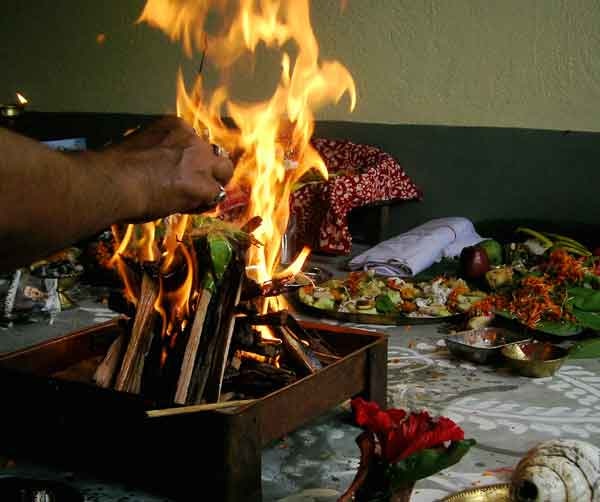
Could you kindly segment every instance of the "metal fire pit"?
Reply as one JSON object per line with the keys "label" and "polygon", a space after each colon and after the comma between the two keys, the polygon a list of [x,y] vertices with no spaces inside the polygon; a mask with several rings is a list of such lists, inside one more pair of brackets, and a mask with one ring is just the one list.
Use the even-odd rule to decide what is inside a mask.
{"label": "metal fire pit", "polygon": [[145,411],[162,406],[140,396],[97,387],[90,383],[70,380],[68,368],[99,362],[111,343],[126,327],[121,321],[112,321],[0,357],[0,390],[3,400],[0,416],[0,453],[47,463],[66,469],[88,472],[106,479],[125,482],[180,500],[200,499],[210,492],[217,494],[211,499],[229,501],[261,501],[261,449],[352,396],[361,395],[384,406],[387,381],[387,338],[383,334],[310,322],[301,323],[305,328],[317,330],[343,357],[311,375],[240,408],[152,418],[148,418]]}

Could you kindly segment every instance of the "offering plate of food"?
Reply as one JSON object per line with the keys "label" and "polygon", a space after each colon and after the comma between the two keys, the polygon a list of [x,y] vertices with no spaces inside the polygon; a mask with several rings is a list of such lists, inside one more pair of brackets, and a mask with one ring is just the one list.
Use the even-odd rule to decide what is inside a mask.
{"label": "offering plate of food", "polygon": [[452,277],[439,277],[426,281],[415,281],[408,278],[378,276],[372,271],[351,272],[346,276],[335,278],[319,283],[313,283],[302,286],[293,295],[296,302],[307,313],[320,317],[328,317],[348,322],[393,325],[433,323],[460,319],[471,307],[474,303],[485,298],[486,293],[471,289],[463,279]]}

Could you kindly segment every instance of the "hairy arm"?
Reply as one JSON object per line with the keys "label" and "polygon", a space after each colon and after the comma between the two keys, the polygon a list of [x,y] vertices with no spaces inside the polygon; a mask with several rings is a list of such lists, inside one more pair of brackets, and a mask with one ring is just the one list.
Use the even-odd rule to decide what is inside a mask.
{"label": "hairy arm", "polygon": [[187,212],[210,204],[231,175],[232,167],[228,160],[214,156],[210,146],[200,140],[191,129],[176,119],[168,119],[160,122],[118,146],[99,152],[64,153],[51,150],[41,143],[0,128],[0,270],[27,264],[120,222],[149,220],[176,212]]}

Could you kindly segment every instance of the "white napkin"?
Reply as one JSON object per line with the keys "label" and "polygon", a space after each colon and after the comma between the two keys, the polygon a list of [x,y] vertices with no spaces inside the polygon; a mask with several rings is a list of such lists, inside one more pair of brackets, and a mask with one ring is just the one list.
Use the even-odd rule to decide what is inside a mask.
{"label": "white napkin", "polygon": [[366,269],[372,269],[378,274],[386,276],[413,276],[426,269],[443,257],[458,257],[464,247],[474,245],[484,240],[476,231],[471,221],[462,217],[449,217],[431,220],[400,235],[380,243],[350,260],[349,267],[353,270]]}

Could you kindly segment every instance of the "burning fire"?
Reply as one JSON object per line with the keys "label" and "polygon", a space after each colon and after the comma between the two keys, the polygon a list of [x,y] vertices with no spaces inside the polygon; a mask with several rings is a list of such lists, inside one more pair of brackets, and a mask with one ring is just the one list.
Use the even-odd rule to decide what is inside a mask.
{"label": "burning fire", "polygon": [[27,104],[28,104],[28,100],[21,94],[18,92],[16,93],[17,99],[19,104],[23,106]]}
{"label": "burning fire", "polygon": [[[311,168],[317,169],[325,179],[327,172],[324,162],[310,143],[314,127],[314,111],[324,104],[339,101],[345,93],[349,95],[351,110],[356,104],[356,91],[352,77],[347,69],[337,61],[320,61],[318,44],[311,26],[309,0],[148,0],[138,21],[161,29],[173,39],[181,42],[187,56],[192,57],[195,51],[201,52],[224,74],[231,74],[236,63],[244,56],[254,53],[260,44],[281,51],[281,73],[271,98],[266,101],[248,104],[232,99],[230,89],[224,82],[210,94],[205,91],[201,74],[189,90],[180,71],[177,83],[177,113],[209,140],[232,152],[241,152],[231,184],[246,187],[251,193],[245,214],[237,222],[240,226],[254,216],[260,216],[263,222],[252,235],[264,245],[251,247],[248,254],[248,276],[261,284],[273,278],[297,274],[311,251],[306,247],[288,269],[278,272],[281,240],[289,222],[289,199],[293,185]],[[122,255],[133,254],[141,261],[154,261],[161,257],[161,272],[168,272],[175,262],[186,261],[188,274],[174,293],[167,295],[161,291],[156,302],[156,308],[163,318],[163,333],[173,333],[189,307],[190,296],[194,293],[193,262],[187,250],[184,237],[188,223],[188,216],[178,215],[167,218],[165,235],[161,243],[156,242],[155,221],[138,226],[129,225],[121,238],[117,228],[113,229],[118,247],[111,262],[124,275],[121,265]],[[218,32],[206,33],[207,18],[215,13],[223,21]],[[136,295],[125,278],[128,297],[135,302]],[[227,126],[221,116],[228,116],[234,121],[235,128]],[[292,46],[295,53],[294,59],[288,51]]]}

